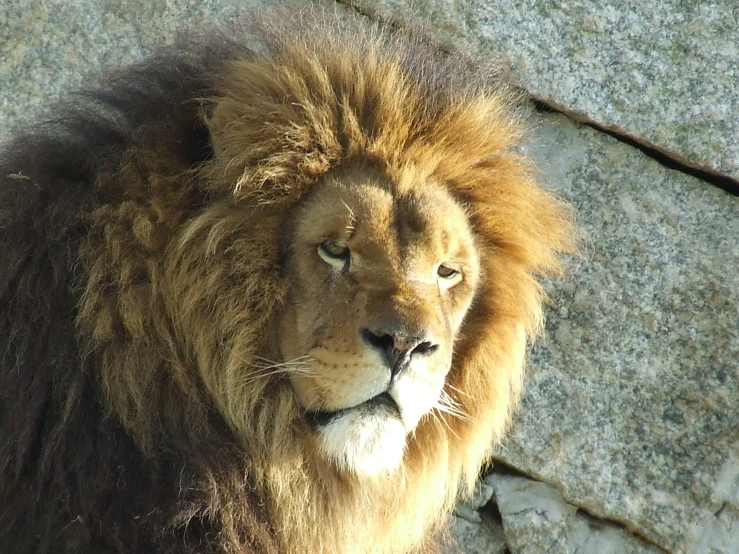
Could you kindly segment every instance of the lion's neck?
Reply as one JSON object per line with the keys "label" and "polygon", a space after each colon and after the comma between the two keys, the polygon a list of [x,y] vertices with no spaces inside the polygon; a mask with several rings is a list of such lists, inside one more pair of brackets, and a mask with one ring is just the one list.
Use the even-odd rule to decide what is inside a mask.
{"label": "lion's neck", "polygon": [[444,521],[450,504],[456,496],[457,489],[449,490],[449,484],[457,481],[450,478],[449,462],[441,454],[433,460],[425,459],[419,453],[407,452],[407,462],[395,472],[370,478],[341,474],[320,460],[307,460],[294,464],[272,464],[271,469],[263,477],[270,496],[268,503],[279,539],[288,553],[320,552],[328,554],[393,554],[431,551],[429,540],[434,538]]}

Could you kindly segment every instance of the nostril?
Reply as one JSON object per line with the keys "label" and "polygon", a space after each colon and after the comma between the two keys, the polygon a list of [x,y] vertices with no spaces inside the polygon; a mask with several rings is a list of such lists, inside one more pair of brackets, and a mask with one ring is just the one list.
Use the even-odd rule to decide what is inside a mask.
{"label": "nostril", "polygon": [[378,335],[372,332],[368,329],[363,329],[360,334],[364,340],[372,346],[385,352],[389,351],[394,347],[395,341],[391,335],[387,334]]}
{"label": "nostril", "polygon": [[375,333],[364,327],[360,332],[363,340],[371,346],[384,354],[393,373],[400,371],[410,360],[413,355],[423,356],[432,354],[438,350],[438,345],[428,341],[424,341],[419,338],[408,337],[399,333],[387,332]]}
{"label": "nostril", "polygon": [[438,345],[432,343],[427,341],[425,341],[420,343],[411,350],[411,356],[416,354],[421,355],[432,354],[438,349]]}

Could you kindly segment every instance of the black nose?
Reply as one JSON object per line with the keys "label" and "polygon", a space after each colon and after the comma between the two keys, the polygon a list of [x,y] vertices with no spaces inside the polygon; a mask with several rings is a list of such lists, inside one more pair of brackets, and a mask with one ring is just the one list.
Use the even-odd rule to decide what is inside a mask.
{"label": "black nose", "polygon": [[399,329],[382,329],[375,331],[365,328],[361,332],[362,339],[370,345],[384,354],[391,372],[391,377],[395,378],[408,366],[413,356],[430,354],[438,349],[438,345],[423,337],[404,332]]}

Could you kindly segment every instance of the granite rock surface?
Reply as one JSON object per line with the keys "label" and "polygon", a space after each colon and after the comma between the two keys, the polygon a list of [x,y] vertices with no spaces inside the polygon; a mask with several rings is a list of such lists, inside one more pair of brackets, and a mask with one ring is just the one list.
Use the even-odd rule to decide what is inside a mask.
{"label": "granite rock surface", "polygon": [[505,539],[511,554],[576,554],[580,553],[597,554],[662,554],[662,550],[627,532],[616,524],[601,521],[581,511],[575,506],[564,501],[560,492],[550,485],[520,477],[493,474],[484,479],[495,489],[495,501],[501,514]]}
{"label": "granite rock surface", "polygon": [[472,522],[459,516],[452,516],[450,520],[450,528],[453,543],[445,545],[443,554],[505,554],[508,545],[502,524],[486,514],[478,515],[479,521]]}
{"label": "granite rock surface", "polygon": [[289,7],[307,6],[311,0],[161,0],[152,1],[132,0],[82,0],[71,2],[64,0],[3,0],[0,4],[0,141],[7,140],[20,125],[46,115],[50,106],[69,91],[98,83],[101,75],[113,68],[139,60],[157,46],[171,41],[181,33],[209,25],[232,21],[247,9],[280,4]]}
{"label": "granite rock surface", "polygon": [[560,489],[565,499],[599,517],[621,522],[663,548],[676,552],[725,552],[728,544],[739,547],[739,527],[735,515],[739,500],[739,317],[739,198],[682,173],[666,168],[633,148],[563,116],[544,116],[523,149],[537,162],[540,177],[576,208],[586,239],[583,257],[573,265],[570,277],[553,285],[546,341],[534,348],[527,378],[527,391],[513,430],[498,456],[507,463]]}
{"label": "granite rock surface", "polygon": [[344,0],[361,11],[402,21],[408,16],[409,5],[443,40],[466,45],[485,57],[503,58],[515,82],[541,101],[652,146],[689,165],[739,178],[739,51],[739,5],[733,0],[714,0],[710,2],[617,0],[596,1],[574,0],[545,2],[534,0],[414,0]]}

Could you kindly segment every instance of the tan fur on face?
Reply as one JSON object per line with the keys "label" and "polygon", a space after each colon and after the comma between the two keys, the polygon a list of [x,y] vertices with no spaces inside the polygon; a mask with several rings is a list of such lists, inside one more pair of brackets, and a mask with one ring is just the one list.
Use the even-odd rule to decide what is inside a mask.
{"label": "tan fur on face", "polygon": [[[400,553],[426,549],[460,491],[469,492],[493,445],[500,440],[519,396],[527,338],[540,330],[542,291],[534,276],[558,270],[557,253],[573,247],[567,210],[533,181],[522,158],[510,152],[522,133],[511,113],[511,94],[426,56],[414,57],[415,45],[370,31],[322,29],[318,32],[275,37],[267,56],[236,60],[219,76],[219,94],[205,102],[204,113],[215,157],[186,176],[151,178],[142,188],[144,198],[94,212],[93,230],[82,251],[90,277],[80,309],[80,327],[86,346],[102,360],[104,387],[112,410],[146,451],[156,452],[173,421],[183,422],[194,448],[212,435],[212,411],[220,415],[243,450],[244,472],[254,479],[285,552]],[[305,409],[348,409],[389,388],[378,354],[361,341],[360,329],[394,317],[407,328],[428,333],[439,349],[397,386],[404,437],[395,423],[375,436],[389,436],[397,447],[350,454],[344,461],[304,422]],[[355,257],[346,275],[335,271],[315,250],[323,240],[338,237],[347,241]],[[235,551],[243,532],[237,507],[214,511]],[[458,263],[466,279],[448,291],[441,291],[436,274],[439,262]],[[382,468],[370,460],[372,452],[398,458]],[[347,436],[368,422],[359,418],[341,428]],[[167,376],[165,388],[151,387],[152,373]],[[440,394],[459,414],[437,409]],[[203,208],[189,209],[197,193],[207,199]]]}
{"label": "tan fur on face", "polygon": [[[289,376],[301,406],[309,411],[328,411],[337,414],[336,421],[318,431],[324,453],[343,469],[362,473],[394,468],[401,461],[406,435],[414,431],[420,419],[436,407],[445,407],[440,396],[451,361],[453,343],[473,297],[479,277],[479,261],[466,214],[444,188],[429,180],[416,190],[399,195],[391,180],[365,167],[327,176],[300,206],[287,272],[291,287],[290,308],[283,314],[278,343],[282,359],[302,359],[301,368]],[[385,352],[368,341],[367,335],[383,335],[390,328],[434,350],[411,356],[407,367],[393,377]],[[347,249],[347,260],[320,257],[321,244],[328,240],[339,240]],[[387,414],[387,410],[367,407],[366,402],[386,392],[394,399],[401,414]],[[437,274],[441,265],[457,270],[459,279],[444,279]]]}

